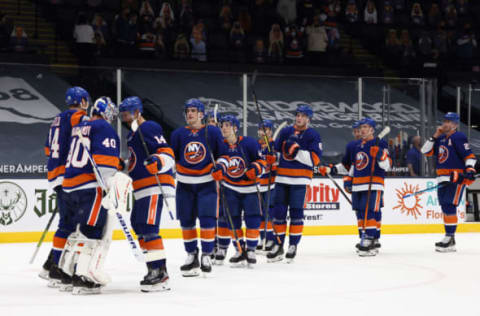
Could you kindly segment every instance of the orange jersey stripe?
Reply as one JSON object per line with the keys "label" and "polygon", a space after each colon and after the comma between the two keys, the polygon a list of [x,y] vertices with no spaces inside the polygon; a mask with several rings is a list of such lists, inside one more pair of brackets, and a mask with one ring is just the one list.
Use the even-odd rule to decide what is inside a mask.
{"label": "orange jersey stripe", "polygon": [[183,229],[182,231],[182,235],[184,240],[188,240],[197,238],[197,230],[195,229]]}
{"label": "orange jersey stripe", "polygon": [[[138,180],[133,181],[132,185],[134,190],[138,190],[148,186],[157,185],[156,177],[154,176],[150,176],[152,177],[145,178]],[[172,176],[168,174],[161,174],[157,176],[161,184],[166,184],[175,187],[175,182],[173,176]]]}
{"label": "orange jersey stripe", "polygon": [[[370,181],[370,176],[365,176],[367,177],[357,177],[353,178],[353,184],[368,184]],[[373,176],[372,179],[372,183],[377,183],[384,184],[384,179],[381,177]]]}
{"label": "orange jersey stripe", "polygon": [[88,220],[87,225],[91,226],[95,226],[98,218],[101,207],[102,195],[102,189],[98,186],[96,190],[96,195],[95,199],[94,204],[90,212],[90,215]]}
{"label": "orange jersey stripe", "polygon": [[444,223],[449,224],[456,224],[458,222],[458,218],[457,215],[445,215],[444,213]]}
{"label": "orange jersey stripe", "polygon": [[62,238],[60,237],[54,236],[53,241],[53,247],[58,249],[62,249],[64,248],[67,241],[67,239],[66,238]]}
{"label": "orange jersey stripe", "polygon": [[64,175],[65,173],[65,166],[60,166],[50,171],[49,171],[47,175],[49,180],[55,179],[56,178],[60,175]]}
{"label": "orange jersey stripe", "polygon": [[458,185],[456,191],[453,203],[454,205],[458,205],[461,199],[461,193],[463,189],[464,185]]}
{"label": "orange jersey stripe", "polygon": [[230,237],[232,234],[230,229],[223,227],[218,227],[217,229],[217,233],[219,237]]}
{"label": "orange jersey stripe", "polygon": [[464,160],[471,159],[475,159],[475,155],[473,154],[471,154],[469,155],[464,158]]}
{"label": "orange jersey stripe", "polygon": [[[268,186],[269,181],[267,176],[267,178],[260,178],[259,181],[260,184],[266,186]],[[272,176],[270,182],[270,183],[272,186],[275,182],[275,176]]]}
{"label": "orange jersey stripe", "polygon": [[294,234],[301,234],[303,231],[303,227],[305,226],[301,225],[290,225],[289,229],[289,233]]}
{"label": "orange jersey stripe", "polygon": [[157,151],[158,154],[165,154],[169,155],[173,158],[175,158],[174,153],[172,149],[168,147],[161,147],[163,148],[158,148]]}
{"label": "orange jersey stripe", "polygon": [[316,166],[320,163],[320,159],[316,153],[314,152],[312,152],[312,157],[313,165]]}
{"label": "orange jersey stripe", "polygon": [[437,171],[436,171],[438,176],[447,175],[449,175],[455,171],[457,171],[459,173],[463,173],[463,169],[437,169]]}
{"label": "orange jersey stripe", "polygon": [[200,170],[191,169],[180,165],[181,164],[176,164],[177,172],[184,174],[191,175],[195,175],[199,176],[200,175],[204,175],[210,172],[213,166],[213,164],[211,163],[204,168]]}
{"label": "orange jersey stripe", "polygon": [[432,150],[426,153],[425,152],[425,156],[429,157],[433,156],[434,152],[433,148]]}
{"label": "orange jersey stripe", "polygon": [[152,240],[147,242],[144,242],[144,246],[142,248],[146,249],[147,250],[163,250],[164,248],[163,241],[160,237],[159,239]]}
{"label": "orange jersey stripe", "polygon": [[225,176],[224,181],[225,181],[230,184],[240,186],[250,186],[255,184],[255,181],[253,180],[247,180],[233,181],[226,177]]}
{"label": "orange jersey stripe", "polygon": [[253,239],[254,239],[258,238],[259,234],[259,230],[257,229],[246,229],[246,238]]}
{"label": "orange jersey stripe", "polygon": [[313,172],[312,170],[302,169],[296,169],[282,168],[278,168],[277,171],[277,175],[282,176],[301,177],[305,177],[312,178],[313,174]]}
{"label": "orange jersey stripe", "polygon": [[283,225],[274,225],[275,229],[276,230],[278,234],[285,234],[286,232],[286,226],[287,228],[286,224],[281,224]]}
{"label": "orange jersey stripe", "polygon": [[93,157],[94,160],[98,165],[109,166],[116,168],[118,168],[119,164],[119,158],[114,156],[102,155],[94,154]]}
{"label": "orange jersey stripe", "polygon": [[81,174],[72,178],[65,178],[62,185],[67,188],[75,187],[80,185],[86,183],[93,181],[96,181],[96,176],[92,173],[88,174]]}

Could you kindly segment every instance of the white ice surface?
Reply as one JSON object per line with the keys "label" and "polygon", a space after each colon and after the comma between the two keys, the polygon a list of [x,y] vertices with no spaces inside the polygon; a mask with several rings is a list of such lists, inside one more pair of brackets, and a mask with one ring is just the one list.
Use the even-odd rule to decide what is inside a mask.
{"label": "white ice surface", "polygon": [[142,264],[135,261],[125,241],[114,241],[105,267],[114,280],[103,289],[103,294],[94,296],[74,296],[46,287],[46,282],[36,276],[48,253],[50,244],[44,244],[34,265],[27,264],[34,249],[35,244],[0,244],[0,315],[57,315],[61,316],[128,315],[217,315],[221,316],[240,315],[403,315],[480,315],[480,234],[457,234],[457,253],[435,253],[433,244],[441,239],[441,235],[431,234],[427,235],[383,235],[381,252],[377,257],[359,258],[353,250],[356,240],[355,236],[336,236],[304,237],[300,245],[297,258],[294,264],[279,263],[271,264],[266,262],[264,257],[258,256],[259,262],[254,269],[231,269],[228,264],[215,268],[212,276],[208,278],[182,278],[178,267],[186,260],[181,240],[164,240],[167,253],[171,291],[159,293],[140,293],[138,284],[147,270]]}

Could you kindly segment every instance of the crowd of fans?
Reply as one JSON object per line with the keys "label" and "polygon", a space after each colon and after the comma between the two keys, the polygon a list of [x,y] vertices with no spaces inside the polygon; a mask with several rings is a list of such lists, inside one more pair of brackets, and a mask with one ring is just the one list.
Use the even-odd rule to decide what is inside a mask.
{"label": "crowd of fans", "polygon": [[21,25],[15,25],[14,21],[6,14],[0,11],[0,52],[25,53],[32,52],[32,48],[29,46],[28,37],[24,29]]}

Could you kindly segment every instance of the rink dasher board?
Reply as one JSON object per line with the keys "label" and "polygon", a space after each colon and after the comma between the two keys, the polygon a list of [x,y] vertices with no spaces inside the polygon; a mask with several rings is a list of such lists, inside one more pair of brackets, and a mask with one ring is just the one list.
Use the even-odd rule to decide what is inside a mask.
{"label": "rink dasher board", "polygon": [[[0,181],[0,243],[13,242],[34,242],[38,240],[56,206],[55,193],[49,187],[47,180],[12,179]],[[444,232],[442,214],[435,190],[404,199],[401,197],[435,185],[437,180],[430,178],[390,178],[385,180],[384,203],[382,218],[382,232],[387,234],[416,233],[440,233]],[[349,204],[329,179],[315,178],[307,188],[305,207],[304,235],[334,235],[357,234],[356,217]],[[170,220],[165,204],[161,216],[161,234],[163,238],[181,238],[180,226],[178,220]],[[480,223],[465,223],[466,216],[465,209],[465,192],[461,203],[458,208],[458,215],[459,223],[458,232],[480,232]],[[57,215],[47,236],[46,241],[51,241],[59,219]],[[114,233],[114,239],[124,239],[123,235],[118,226]],[[170,207],[175,208],[175,199],[170,199]],[[128,210],[130,211],[134,200],[130,198]],[[337,183],[342,186],[342,179],[338,178]]]}

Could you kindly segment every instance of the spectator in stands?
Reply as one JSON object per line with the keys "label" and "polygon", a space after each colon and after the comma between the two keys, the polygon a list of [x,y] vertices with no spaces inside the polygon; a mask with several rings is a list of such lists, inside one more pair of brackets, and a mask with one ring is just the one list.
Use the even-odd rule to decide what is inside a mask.
{"label": "spectator in stands", "polygon": [[203,41],[206,41],[207,37],[207,30],[204,21],[201,19],[193,26],[192,31],[192,39],[194,33],[197,32],[201,35]]}
{"label": "spectator in stands", "polygon": [[107,23],[100,14],[95,14],[92,22],[92,26],[94,31],[96,35],[98,34],[104,41],[108,40],[110,38],[109,29]]}
{"label": "spectator in stands", "polygon": [[144,16],[150,16],[151,20],[152,18],[152,21],[155,15],[152,7],[149,0],[144,0],[141,5],[140,7],[139,14],[141,19],[143,19]]}
{"label": "spectator in stands", "polygon": [[284,23],[287,24],[293,23],[297,20],[296,0],[278,0],[277,8],[277,12],[281,18],[282,18]]}
{"label": "spectator in stands", "polygon": [[87,17],[83,14],[79,14],[78,21],[74,28],[73,37],[76,43],[76,49],[78,53],[79,61],[80,65],[90,65],[93,61],[93,57],[96,49],[95,34],[93,27],[87,23]]}
{"label": "spectator in stands", "polygon": [[449,5],[446,10],[445,17],[446,22],[448,27],[453,28],[456,26],[457,20],[457,13],[455,8],[453,5]]}
{"label": "spectator in stands", "polygon": [[389,61],[393,62],[397,61],[399,56],[401,56],[402,46],[401,48],[401,43],[397,35],[397,31],[394,29],[389,29],[388,34],[386,38],[385,45],[386,50],[387,58]]}
{"label": "spectator in stands", "polygon": [[299,61],[303,60],[304,56],[304,27],[297,27],[294,23],[285,28],[285,57],[289,62],[294,63],[298,63]]}
{"label": "spectator in stands", "polygon": [[202,33],[198,31],[196,31],[192,34],[192,38],[190,40],[191,48],[192,46],[191,55],[192,59],[203,62],[207,61],[207,56],[206,45],[203,39]]}
{"label": "spectator in stands", "polygon": [[335,56],[340,50],[341,49],[340,44],[340,34],[336,22],[327,22],[326,29],[328,37],[328,45],[327,52],[328,50],[330,56]]}
{"label": "spectator in stands", "polygon": [[221,9],[219,15],[219,20],[221,28],[229,33],[232,26],[233,18],[232,12],[230,6],[226,3]]}
{"label": "spectator in stands", "polygon": [[358,9],[355,0],[349,0],[349,1],[346,7],[345,14],[346,21],[349,23],[354,23],[358,22]]}
{"label": "spectator in stands", "polygon": [[412,7],[411,14],[411,21],[414,25],[418,25],[419,26],[424,25],[424,17],[422,8],[420,4],[421,3],[415,2]]}
{"label": "spectator in stands", "polygon": [[399,12],[404,11],[406,7],[405,2],[405,0],[393,0],[393,4],[395,11]]}
{"label": "spectator in stands", "polygon": [[469,11],[469,5],[468,0],[457,0],[456,3],[456,10],[458,14],[458,16],[466,16]]}
{"label": "spectator in stands", "polygon": [[368,0],[367,4],[364,11],[364,22],[367,24],[377,24],[377,20],[378,16],[377,17],[377,12],[375,4],[372,0]]}
{"label": "spectator in stands", "polygon": [[409,66],[411,65],[411,61],[416,57],[416,53],[408,31],[409,30],[406,29],[402,30],[400,39],[402,50],[402,66]]}
{"label": "spectator in stands", "polygon": [[179,25],[180,29],[184,32],[186,32],[192,28],[194,23],[192,7],[191,2],[188,0],[182,0],[182,2],[180,12],[178,17]]}
{"label": "spectator in stands", "polygon": [[263,39],[257,39],[255,43],[255,45],[253,49],[253,59],[256,64],[264,64],[266,61],[267,53]]}
{"label": "spectator in stands", "polygon": [[421,33],[420,37],[418,39],[418,50],[420,54],[424,59],[428,59],[432,57],[433,51],[433,42],[429,34],[425,29]]}
{"label": "spectator in stands", "polygon": [[128,9],[132,12],[138,12],[139,7],[139,3],[138,0],[121,0],[121,5],[122,9]]}
{"label": "spectator in stands", "polygon": [[430,26],[435,27],[440,23],[442,19],[442,15],[441,14],[440,9],[437,3],[433,3],[430,8],[428,15],[428,22]]}
{"label": "spectator in stands", "polygon": [[476,38],[474,33],[473,33],[471,25],[467,23],[464,26],[462,32],[458,38],[456,42],[457,45],[456,52],[457,57],[464,60],[472,59],[474,55],[477,44]]}
{"label": "spectator in stands", "polygon": [[324,12],[326,13],[328,22],[329,21],[337,21],[338,16],[340,13],[342,8],[341,4],[339,0],[330,0],[328,4],[325,6],[324,7]]}
{"label": "spectator in stands", "polygon": [[167,54],[167,48],[163,39],[163,34],[160,32],[158,32],[155,37],[156,37],[155,46],[155,55],[160,59],[165,59]]}
{"label": "spectator in stands", "polygon": [[244,31],[241,26],[239,21],[235,21],[232,28],[230,32],[230,44],[232,56],[232,59],[235,61],[240,62],[244,61],[245,57],[245,52],[244,52],[246,41],[246,36]]}
{"label": "spectator in stands", "polygon": [[454,1],[456,0],[440,0],[440,5],[443,12],[446,13],[449,7],[454,5]]}
{"label": "spectator in stands", "polygon": [[156,56],[156,38],[155,31],[152,24],[152,15],[143,15],[139,24],[138,28],[139,36],[138,43],[138,47],[143,57],[151,58]]}
{"label": "spectator in stands", "polygon": [[15,26],[15,27],[11,34],[9,42],[10,48],[13,52],[18,53],[24,53],[28,52],[28,37],[24,30],[22,26]]}
{"label": "spectator in stands", "polygon": [[409,171],[409,175],[412,177],[419,177],[420,175],[420,165],[422,157],[420,150],[421,146],[421,140],[420,136],[414,136],[412,139],[412,146],[407,153],[407,166]]}
{"label": "spectator in stands", "polygon": [[182,34],[179,34],[175,42],[174,47],[174,58],[182,60],[187,59],[190,57],[190,48],[185,34],[181,33]]}
{"label": "spectator in stands", "polygon": [[124,8],[119,16],[115,19],[114,32],[116,39],[116,43],[115,52],[117,56],[124,57],[129,57],[132,53],[132,46],[134,46],[135,42],[129,42],[129,23],[130,9]]}
{"label": "spectator in stands", "polygon": [[245,33],[250,33],[252,28],[252,22],[251,17],[248,12],[247,10],[241,10],[239,16],[238,20],[241,26]]}
{"label": "spectator in stands", "polygon": [[394,13],[394,9],[392,5],[389,1],[386,1],[384,5],[383,16],[383,24],[388,25],[393,24],[394,22],[394,18],[395,14]]}
{"label": "spectator in stands", "polygon": [[162,5],[159,15],[157,18],[154,23],[154,26],[157,30],[159,26],[160,27],[165,30],[166,29],[173,28],[174,26],[174,19],[175,21],[174,13],[169,2],[164,2]]}
{"label": "spectator in stands", "polygon": [[323,23],[321,23],[320,18],[317,14],[313,19],[313,23],[306,28],[307,40],[307,49],[309,58],[309,62],[313,64],[319,64],[323,61],[325,57],[325,53],[327,49],[329,38],[325,27]]}
{"label": "spectator in stands", "polygon": [[284,36],[282,32],[279,24],[273,24],[270,31],[269,36],[269,45],[268,54],[271,62],[274,63],[283,63],[284,38]]}

